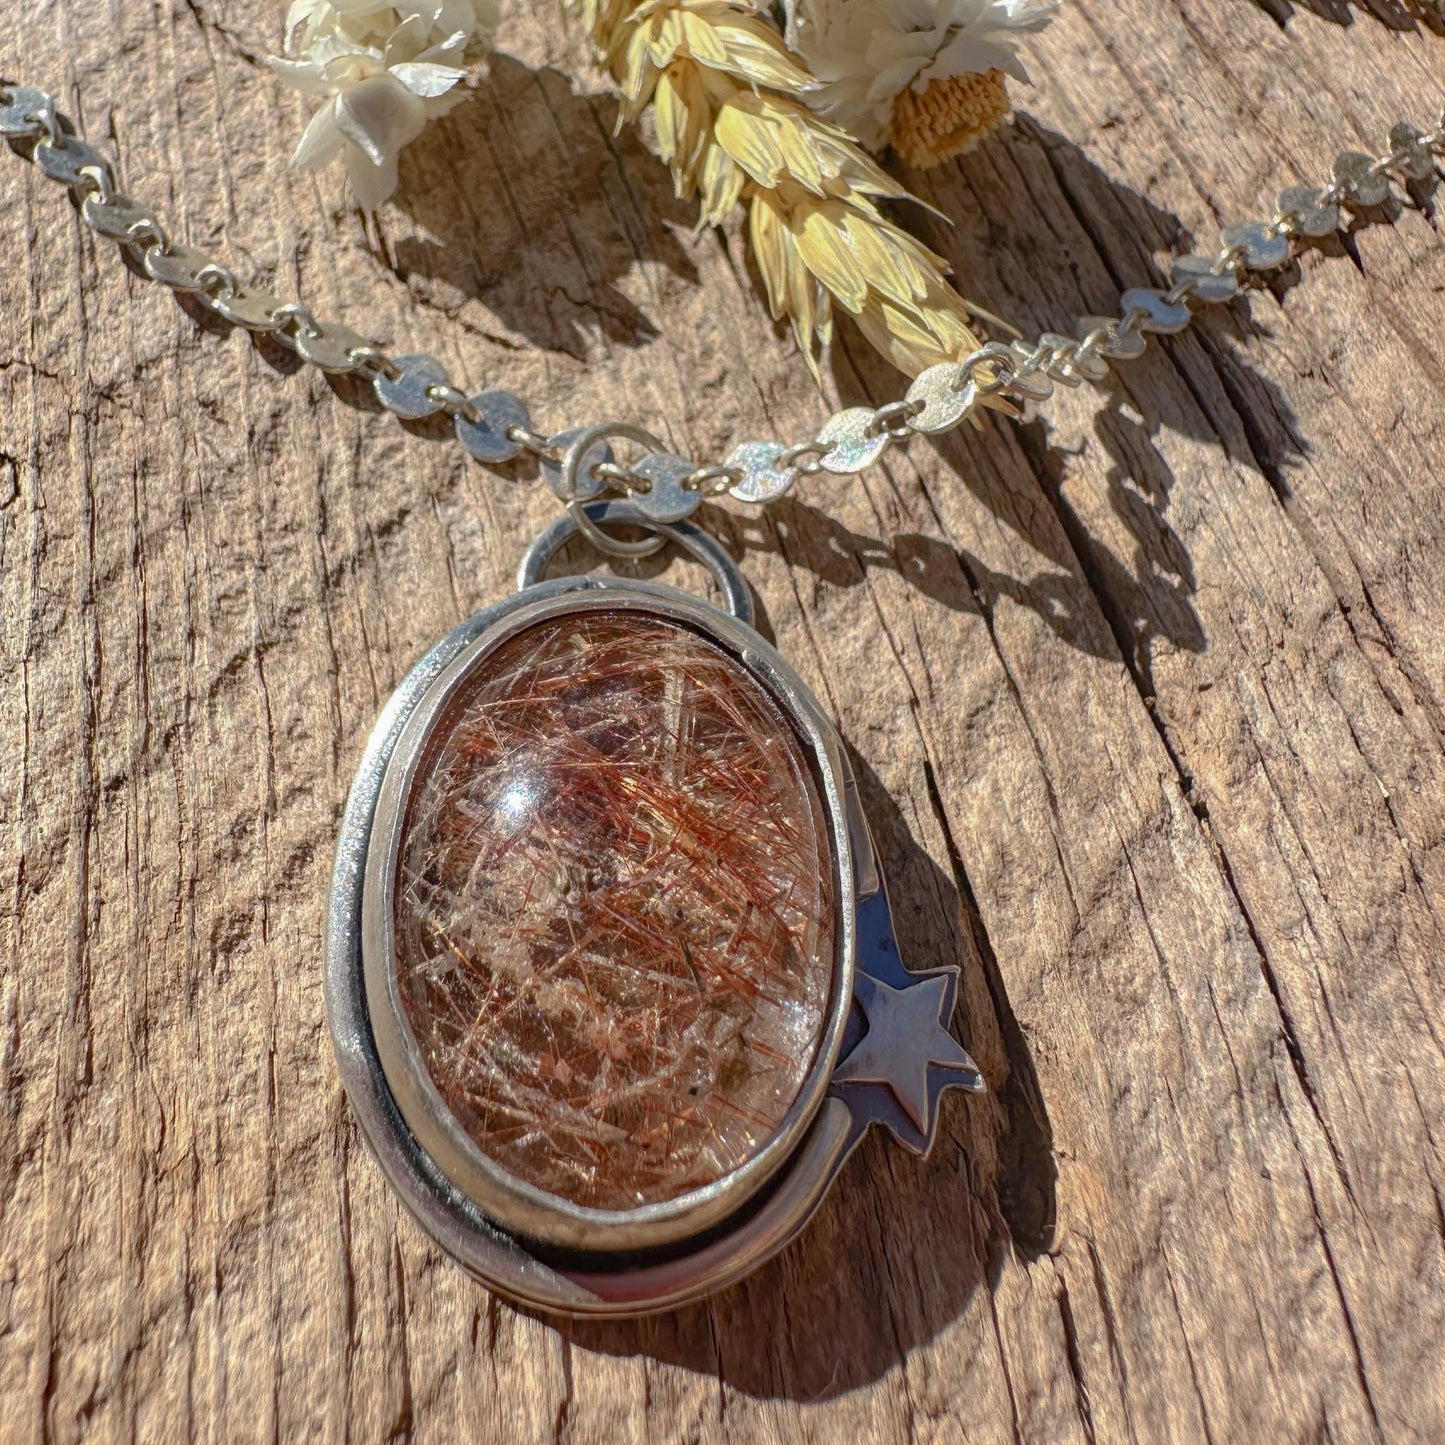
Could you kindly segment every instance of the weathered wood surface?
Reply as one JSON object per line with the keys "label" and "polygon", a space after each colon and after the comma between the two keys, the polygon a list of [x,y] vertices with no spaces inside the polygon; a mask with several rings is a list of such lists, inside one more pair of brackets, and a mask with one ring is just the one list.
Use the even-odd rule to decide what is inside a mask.
{"label": "weathered wood surface", "polygon": [[[350,774],[380,703],[432,638],[508,587],[518,548],[552,512],[545,489],[491,475],[182,309],[87,236],[61,195],[20,161],[0,155],[0,1435],[6,1439],[849,1440],[1439,1440],[1445,1432],[1445,256],[1438,217],[1406,209],[1134,364],[1111,395],[1066,394],[1038,420],[913,448],[857,483],[813,482],[767,516],[709,513],[744,559],[780,645],[833,710],[856,756],[912,961],[964,966],[960,1029],[991,1081],[987,1098],[949,1101],[940,1145],[926,1166],[871,1142],[797,1247],[710,1305],[632,1326],[556,1325],[501,1305],[440,1258],[389,1196],[348,1115],[325,1040],[318,961],[331,847]],[[341,204],[340,183],[287,172],[305,107],[255,63],[280,32],[271,7],[237,0],[29,1],[0,8],[3,69],[47,87],[183,236],[401,348],[434,350],[472,383],[505,377],[549,425],[625,415],[708,457],[747,434],[806,435],[828,405],[763,313],[736,236],[691,235],[692,214],[637,137],[611,137],[614,108],[547,0],[511,13],[492,88],[409,153],[399,200],[369,229]],[[958,225],[921,222],[975,296],[1027,331],[1104,310],[1192,233],[1203,241],[1404,116],[1425,123],[1445,98],[1445,42],[1392,1],[1073,0],[1034,51],[1037,82],[1018,128],[920,186]],[[892,398],[900,380],[845,335],[834,368],[844,397]]]}

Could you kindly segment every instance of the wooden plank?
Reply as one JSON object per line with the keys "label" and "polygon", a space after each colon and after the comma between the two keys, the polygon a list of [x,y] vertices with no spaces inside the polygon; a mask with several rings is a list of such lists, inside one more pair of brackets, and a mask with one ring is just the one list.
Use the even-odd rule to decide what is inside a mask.
{"label": "wooden plank", "polygon": [[[7,159],[0,222],[0,820],[0,1376],[8,1438],[674,1440],[1433,1440],[1445,1433],[1445,1036],[1440,893],[1445,870],[1445,508],[1445,256],[1436,213],[1410,210],[1303,258],[1296,273],[1156,347],[1106,394],[1064,393],[1034,419],[911,449],[856,483],[813,481],[763,518],[714,508],[708,516],[744,560],[778,643],[838,718],[860,772],[910,961],[964,965],[960,1025],[992,1092],[948,1103],[940,1146],[924,1165],[869,1142],[800,1244],[739,1288],[678,1315],[625,1325],[564,1325],[512,1311],[447,1265],[391,1199],[346,1112],[326,1042],[317,965],[330,854],[348,781],[377,708],[429,641],[508,586],[519,547],[552,513],[546,491],[493,476],[185,310],[123,269],[41,177]],[[306,108],[256,63],[278,41],[278,18],[230,0],[133,7],[57,1],[0,15],[5,67],[48,88],[183,237],[404,349],[433,350],[471,383],[505,378],[550,426],[617,414],[711,456],[745,435],[805,435],[838,398],[892,399],[900,381],[845,332],[825,396],[763,314],[737,233],[697,236],[665,173],[617,113],[550,3],[511,12],[492,86],[409,152],[397,204],[363,227],[336,183],[285,169]],[[1324,175],[1332,153],[1445,104],[1445,42],[1394,6],[1073,0],[1033,52],[1037,85],[1016,128],[917,186],[957,224],[918,223],[974,295],[1022,329],[1067,328],[1229,221],[1268,210],[1278,186]]]}

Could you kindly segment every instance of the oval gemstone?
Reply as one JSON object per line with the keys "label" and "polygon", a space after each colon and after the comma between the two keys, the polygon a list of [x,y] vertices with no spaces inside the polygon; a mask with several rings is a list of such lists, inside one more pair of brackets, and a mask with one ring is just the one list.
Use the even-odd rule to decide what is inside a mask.
{"label": "oval gemstone", "polygon": [[724,1177],[756,1155],[782,1123],[814,1063],[828,1013],[835,952],[834,883],[826,815],[803,743],[764,686],[717,644],[679,623],[645,612],[610,608],[539,621],[499,645],[476,663],[432,729],[406,812],[395,894],[395,959],[400,996],[429,1074],[449,1109],[485,1155],[514,1177],[585,1207],[620,1211],[671,1199]]}

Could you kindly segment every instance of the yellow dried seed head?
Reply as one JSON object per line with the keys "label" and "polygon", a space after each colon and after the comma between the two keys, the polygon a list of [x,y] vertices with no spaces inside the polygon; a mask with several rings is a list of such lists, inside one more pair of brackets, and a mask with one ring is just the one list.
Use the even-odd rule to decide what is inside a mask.
{"label": "yellow dried seed head", "polygon": [[983,73],[966,73],[930,83],[921,91],[909,87],[900,93],[894,103],[888,139],[904,163],[919,170],[934,167],[968,150],[1001,125],[1012,112],[1002,71],[996,69]]}
{"label": "yellow dried seed head", "polygon": [[568,0],[586,24],[600,62],[623,91],[621,121],[633,121],[652,103],[659,145],[680,194],[700,197],[702,223],[716,224],[740,201],[749,208],[750,237],[773,317],[788,320],[811,367],[817,370],[817,349],[830,340],[834,303],[853,315],[864,335],[899,368],[911,374],[978,348],[967,303],[946,283],[947,265],[912,236],[879,214],[874,198],[897,198],[906,194],[847,134],[803,103],[814,79],[785,47],[779,33],[750,10],[719,0]]}

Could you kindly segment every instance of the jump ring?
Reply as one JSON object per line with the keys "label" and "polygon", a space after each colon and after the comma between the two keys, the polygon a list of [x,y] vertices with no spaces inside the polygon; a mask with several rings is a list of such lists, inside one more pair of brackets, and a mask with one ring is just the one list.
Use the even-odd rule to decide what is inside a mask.
{"label": "jump ring", "polygon": [[522,426],[514,426],[508,429],[507,436],[526,450],[540,457],[551,458],[555,456],[557,450],[550,439]]}
{"label": "jump ring", "polygon": [[795,467],[803,475],[815,475],[822,470],[816,459],[831,450],[830,446],[815,439],[794,445],[780,454],[772,464],[776,471],[783,472]]}
{"label": "jump ring", "polygon": [[622,541],[603,530],[588,512],[586,503],[579,500],[568,503],[566,510],[577,530],[589,540],[595,548],[607,555],[625,558],[642,558],[656,553],[665,543],[665,538],[654,534],[634,542]]}
{"label": "jump ring", "polygon": [[[653,434],[640,427],[625,423],[607,422],[573,433],[562,457],[554,489],[570,504],[583,499],[584,488],[579,473],[583,463],[597,443],[617,438],[637,443],[653,454],[665,451],[663,443]],[[613,465],[607,462],[597,462],[590,469],[593,474],[602,476],[601,467]],[[579,523],[585,531],[585,524]]]}
{"label": "jump ring", "polygon": [[351,348],[347,353],[358,371],[370,381],[381,376],[393,382],[402,376],[401,368],[383,351],[378,347],[368,345]]}
{"label": "jump ring", "polygon": [[459,416],[468,422],[474,424],[480,420],[481,414],[464,394],[448,383],[436,383],[426,387],[426,395],[433,400],[437,401],[441,408],[454,416]]}
{"label": "jump ring", "polygon": [[905,437],[909,435],[909,430],[904,424],[901,428],[895,423],[904,423],[924,411],[925,403],[918,399],[912,400],[903,399],[885,405],[877,409],[868,429],[874,434],[888,433],[890,436]]}
{"label": "jump ring", "polygon": [[279,331],[283,332],[293,323],[311,337],[318,337],[322,331],[321,325],[307,307],[298,302],[289,302],[275,310],[273,314],[273,323]]}

